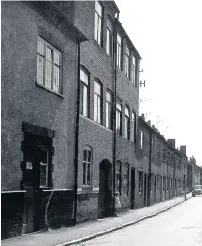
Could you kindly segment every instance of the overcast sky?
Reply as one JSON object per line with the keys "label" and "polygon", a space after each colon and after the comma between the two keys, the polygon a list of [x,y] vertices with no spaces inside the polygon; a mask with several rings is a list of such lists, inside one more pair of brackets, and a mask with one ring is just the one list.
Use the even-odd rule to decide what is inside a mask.
{"label": "overcast sky", "polygon": [[157,116],[159,116],[158,128],[163,135],[167,138],[176,138],[176,147],[182,145],[186,145],[188,158],[193,155],[196,159],[197,165],[202,166],[202,151],[201,142],[202,138],[201,125],[201,117],[202,93],[201,89],[202,75],[202,0],[115,0],[120,10],[120,14],[119,19],[140,54],[142,58],[141,67],[144,71],[141,75],[141,80],[146,80],[146,88],[140,88],[140,98],[145,99],[140,105],[140,113],[146,113],[146,120],[151,120],[157,127]]}

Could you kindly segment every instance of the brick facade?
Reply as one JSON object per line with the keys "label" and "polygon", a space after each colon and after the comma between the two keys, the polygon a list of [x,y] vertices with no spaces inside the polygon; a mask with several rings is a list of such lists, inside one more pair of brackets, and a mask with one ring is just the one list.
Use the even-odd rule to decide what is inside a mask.
{"label": "brick facade", "polygon": [[[43,229],[72,225],[74,221],[73,214],[75,197],[72,189],[77,188],[77,207],[76,222],[105,217],[113,216],[113,163],[116,162],[116,186],[120,185],[120,191],[121,211],[147,206],[179,195],[179,188],[182,188],[182,182],[187,173],[187,167],[186,148],[176,149],[174,140],[166,141],[160,133],[139,115],[139,65],[141,58],[122,25],[115,17],[120,13],[114,1],[104,1],[100,3],[102,7],[102,36],[100,45],[94,38],[95,14],[95,1],[59,1],[55,2],[2,2],[2,191],[16,191],[25,190],[25,192],[2,194],[3,211],[6,211],[6,204],[15,199],[17,193],[20,198],[20,204],[17,210],[11,207],[12,214],[6,212],[2,219],[4,238]],[[54,48],[59,50],[62,54],[62,93],[56,93],[36,83],[37,73],[37,45],[38,35]],[[77,86],[78,79],[77,72],[79,64],[88,74],[88,116],[79,115],[78,150],[78,179],[76,188],[74,155],[75,151],[75,130]],[[27,187],[26,180],[30,185],[29,172],[30,162],[26,162],[29,148],[34,148],[35,158],[45,147],[48,152],[48,186],[42,188],[37,186]],[[121,129],[116,135],[116,147],[115,160],[113,159],[114,141],[114,131],[106,127],[106,92],[111,90],[114,104],[115,82],[116,86],[117,98],[121,103]],[[100,123],[94,122],[94,80],[101,82],[101,119]],[[114,54],[110,56],[106,53],[107,37],[107,21],[109,17],[113,25]],[[122,38],[121,53],[121,67],[116,66],[116,36],[117,32]],[[125,112],[126,107],[129,111],[129,138],[125,136],[126,123]],[[129,50],[129,76],[125,75],[126,46]],[[25,219],[26,211],[32,211],[32,219],[37,218],[37,223],[28,223]],[[133,57],[136,58],[135,72],[137,81],[132,81],[132,69]],[[142,150],[140,146],[140,129],[144,133]],[[78,52],[77,46],[80,41],[80,59],[77,59]],[[134,126],[134,140],[131,134]],[[132,113],[136,115],[132,123]]]}

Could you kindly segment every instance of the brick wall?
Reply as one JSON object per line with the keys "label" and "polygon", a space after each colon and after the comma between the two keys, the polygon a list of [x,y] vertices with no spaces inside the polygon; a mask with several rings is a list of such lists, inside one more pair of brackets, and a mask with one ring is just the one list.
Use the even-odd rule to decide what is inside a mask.
{"label": "brick wall", "polygon": [[[74,183],[74,169],[73,165],[74,151],[74,130],[75,108],[76,74],[77,57],[76,54],[76,40],[68,30],[56,25],[59,23],[56,17],[52,16],[51,21],[48,21],[47,11],[42,6],[40,9],[40,14],[35,11],[35,7],[30,8],[25,4],[21,2],[3,2],[2,7],[2,106],[2,190],[16,190],[20,189],[20,182],[22,179],[22,172],[20,168],[20,164],[22,160],[21,141],[23,141],[23,134],[21,131],[22,121],[55,130],[55,137],[53,145],[55,149],[53,161],[54,165],[53,180],[54,187],[61,188],[72,188]],[[36,85],[37,65],[37,43],[38,35],[42,37],[53,46],[62,51],[63,57],[63,96],[55,94],[41,87]],[[35,6],[36,2],[29,3]]]}
{"label": "brick wall", "polygon": [[48,190],[46,191],[42,191],[40,194],[40,229],[44,229],[48,227],[56,229],[57,228],[59,228],[63,226],[71,226],[73,223],[73,212],[74,194],[73,190]]}
{"label": "brick wall", "polygon": [[24,205],[24,194],[26,194],[22,191],[20,192],[9,192],[1,193],[1,235],[2,239],[6,239],[6,238],[18,236],[22,234],[23,219]]}

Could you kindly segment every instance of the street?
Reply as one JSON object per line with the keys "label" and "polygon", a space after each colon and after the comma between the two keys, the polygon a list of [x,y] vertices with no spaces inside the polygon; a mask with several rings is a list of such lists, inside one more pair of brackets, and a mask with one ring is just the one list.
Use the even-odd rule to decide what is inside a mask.
{"label": "street", "polygon": [[202,245],[202,196],[198,196],[188,200],[184,203],[177,206],[168,211],[150,219],[148,219],[137,224],[114,232],[98,238],[77,245],[77,246],[110,245],[110,246],[114,245],[119,246],[123,245],[148,246],[173,246],[171,245],[191,246]]}

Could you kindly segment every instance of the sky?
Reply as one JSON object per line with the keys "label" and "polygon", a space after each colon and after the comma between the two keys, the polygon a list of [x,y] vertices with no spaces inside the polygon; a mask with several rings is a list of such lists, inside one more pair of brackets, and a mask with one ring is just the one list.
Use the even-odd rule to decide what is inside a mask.
{"label": "sky", "polygon": [[187,157],[194,156],[196,160],[197,165],[202,166],[202,152],[200,144],[202,139],[201,122],[201,115],[202,95],[201,91],[202,73],[202,0],[196,0],[115,0],[120,12],[119,19],[134,45],[139,52],[142,58],[139,68],[144,70],[140,74],[140,81],[146,81],[146,87],[140,87],[140,114],[145,113],[146,120],[150,120],[166,138],[175,138],[177,149],[181,145],[187,145]]}

